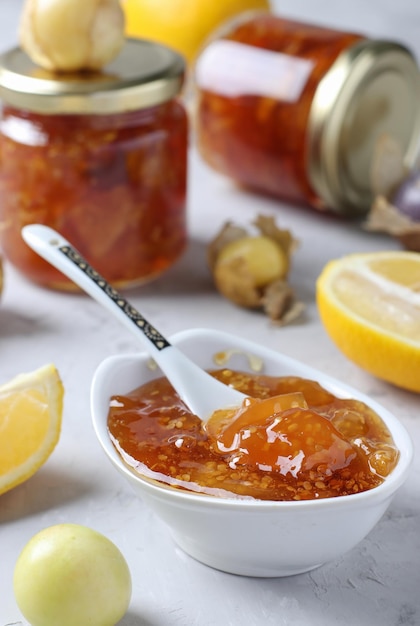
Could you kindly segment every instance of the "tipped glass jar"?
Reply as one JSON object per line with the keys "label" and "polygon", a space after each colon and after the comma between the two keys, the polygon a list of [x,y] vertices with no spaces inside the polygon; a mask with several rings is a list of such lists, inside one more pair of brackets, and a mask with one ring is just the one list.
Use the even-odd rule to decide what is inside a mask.
{"label": "tipped glass jar", "polygon": [[414,163],[420,131],[420,73],[411,52],[397,43],[372,40],[358,34],[348,33],[292,21],[267,13],[244,14],[223,27],[202,51],[196,63],[194,77],[196,97],[195,117],[198,147],[205,161],[215,169],[244,185],[291,202],[348,215],[364,214],[372,202],[371,170],[374,156],[382,140],[390,136],[404,156],[407,167]]}
{"label": "tipped glass jar", "polygon": [[188,123],[185,109],[178,97],[183,84],[184,64],[183,58],[167,48],[150,42],[129,39],[118,57],[100,72],[67,74],[53,74],[34,65],[19,47],[0,56],[0,95],[2,102],[0,121],[0,241],[4,256],[27,277],[47,287],[68,290],[77,289],[72,283],[28,248],[21,237],[21,228],[30,223],[39,223],[51,226],[65,236],[106,279],[117,287],[129,287],[151,280],[173,264],[183,251],[186,243],[186,196]]}

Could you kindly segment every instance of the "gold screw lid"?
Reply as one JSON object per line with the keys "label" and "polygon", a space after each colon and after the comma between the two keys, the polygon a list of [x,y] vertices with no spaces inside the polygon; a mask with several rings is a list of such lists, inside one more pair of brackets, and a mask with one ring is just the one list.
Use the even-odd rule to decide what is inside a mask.
{"label": "gold screw lid", "polygon": [[324,200],[327,207],[339,213],[352,214],[365,214],[369,209],[373,199],[371,175],[374,150],[381,138],[388,136],[400,145],[407,167],[412,167],[416,159],[420,132],[420,72],[412,55],[408,49],[396,43],[370,40],[363,40],[340,55],[318,86],[312,105],[309,123],[308,171],[311,183],[319,196]]}
{"label": "gold screw lid", "polygon": [[99,72],[56,73],[45,70],[34,64],[24,51],[19,48],[10,50],[0,56],[0,98],[9,104],[18,108],[46,114],[106,114],[137,110],[157,105],[171,99],[180,92],[184,78],[185,64],[183,57],[171,49],[156,43],[139,39],[127,39],[119,56]]}

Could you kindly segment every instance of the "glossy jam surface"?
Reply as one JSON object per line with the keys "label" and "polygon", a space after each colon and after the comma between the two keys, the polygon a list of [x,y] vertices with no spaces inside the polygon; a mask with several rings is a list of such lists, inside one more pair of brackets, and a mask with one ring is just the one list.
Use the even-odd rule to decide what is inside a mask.
{"label": "glossy jam surface", "polygon": [[[298,60],[309,62],[311,69],[298,95],[289,98],[287,87],[284,97],[276,97],[268,93],[275,84],[284,81],[290,81],[294,73],[292,67],[285,77],[283,65],[268,65],[261,56],[260,71],[256,65],[252,80],[243,70],[246,78],[242,95],[223,92],[220,80],[206,77],[201,86],[199,75],[197,79],[197,138],[200,151],[205,160],[217,170],[243,184],[261,191],[298,203],[324,209],[324,203],[313,190],[308,180],[307,167],[307,139],[308,121],[315,92],[319,84],[341,52],[361,40],[360,36],[295,22],[272,15],[259,15],[244,23],[234,26],[224,35],[222,39],[286,55],[292,63]],[[246,66],[241,50],[249,56],[252,48],[235,50],[229,48],[222,64],[225,78],[232,67],[232,82],[238,81],[238,67]],[[261,85],[252,84],[262,75],[270,87],[266,96]]]}
{"label": "glossy jam surface", "polygon": [[0,242],[5,256],[23,273],[32,280],[50,287],[71,288],[71,283],[56,270],[28,248],[21,238],[21,228],[28,223],[44,223],[61,232],[102,275],[116,286],[127,286],[144,282],[161,273],[177,259],[184,250],[186,240],[187,117],[182,105],[174,100],[158,106],[136,112],[107,115],[45,115],[18,110],[7,106],[3,108],[0,119]]}
{"label": "glossy jam surface", "polygon": [[379,416],[360,401],[337,398],[313,381],[294,377],[270,377],[223,369],[211,372],[213,376],[249,395],[239,412],[225,411],[216,412],[203,429],[202,421],[188,411],[167,380],[163,377],[147,383],[126,396],[115,396],[111,399],[108,420],[110,437],[126,463],[140,473],[175,487],[222,497],[248,497],[266,500],[307,500],[354,494],[378,486],[396,465],[398,453],[387,428]]}

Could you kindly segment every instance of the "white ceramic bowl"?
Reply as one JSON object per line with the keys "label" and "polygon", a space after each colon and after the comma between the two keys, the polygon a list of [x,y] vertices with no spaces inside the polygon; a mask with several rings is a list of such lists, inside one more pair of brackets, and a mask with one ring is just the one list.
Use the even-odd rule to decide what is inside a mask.
{"label": "white ceramic bowl", "polygon": [[315,380],[338,397],[354,397],[370,405],[382,418],[388,427],[400,452],[399,462],[389,477],[379,486],[371,490],[353,495],[319,500],[284,502],[230,499],[222,499],[181,491],[141,478],[125,465],[111,442],[107,430],[107,418],[110,395],[127,393],[149,379],[162,375],[159,370],[150,370],[150,358],[145,354],[126,354],[108,358],[97,369],[92,383],[91,406],[94,428],[100,443],[115,467],[130,483],[138,495],[167,525],[175,541],[186,553],[209,566],[235,574],[263,577],[287,576],[308,571],[349,551],[367,535],[383,515],[396,491],[406,479],[413,454],[412,443],[404,427],[391,413],[366,396],[308,366],[246,340],[213,330],[195,329],[174,335],[170,340],[204,369],[215,368],[213,357],[218,352],[239,349],[242,353],[233,355],[228,364],[230,368],[251,371],[249,354],[259,356],[264,364],[263,373],[271,375],[296,375]]}

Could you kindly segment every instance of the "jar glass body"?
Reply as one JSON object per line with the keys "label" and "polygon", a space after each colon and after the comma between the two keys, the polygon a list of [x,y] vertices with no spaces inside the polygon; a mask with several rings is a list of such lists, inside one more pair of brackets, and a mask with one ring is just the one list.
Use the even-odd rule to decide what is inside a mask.
{"label": "jar glass body", "polygon": [[183,252],[186,242],[186,195],[188,122],[183,105],[174,99],[155,106],[135,111],[107,114],[44,114],[22,110],[3,104],[0,122],[0,243],[5,257],[26,276],[36,282],[52,288],[73,290],[75,286],[59,272],[28,248],[21,236],[22,227],[32,222],[49,225],[66,237],[79,251],[109,282],[118,287],[132,286],[148,281],[168,268]]}
{"label": "jar glass body", "polygon": [[198,148],[205,161],[218,171],[245,185],[293,202],[325,209],[325,203],[311,184],[308,174],[308,128],[313,100],[320,83],[341,53],[363,39],[361,35],[342,32],[287,20],[271,14],[261,13],[228,25],[220,37],[212,41],[203,51],[197,63],[195,75],[197,102],[195,117]]}

